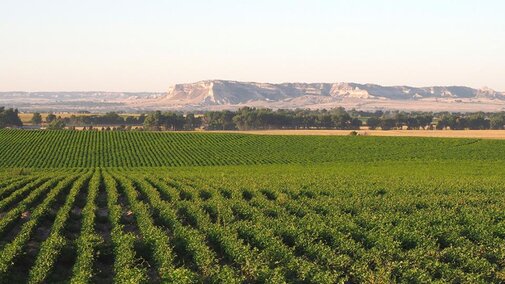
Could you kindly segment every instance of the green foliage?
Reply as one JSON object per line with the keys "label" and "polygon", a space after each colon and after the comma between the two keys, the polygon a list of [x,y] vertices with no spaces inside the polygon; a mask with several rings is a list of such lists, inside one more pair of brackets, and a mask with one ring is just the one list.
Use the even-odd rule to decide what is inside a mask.
{"label": "green foliage", "polygon": [[366,120],[366,124],[369,128],[371,130],[375,130],[379,125],[380,127],[381,122],[379,118],[375,117],[371,117]]}
{"label": "green foliage", "polygon": [[[297,137],[214,134],[137,132],[80,132],[0,131],[0,148],[5,154],[0,163],[0,277],[5,282],[17,275],[31,283],[57,282],[86,283],[100,282],[101,255],[109,248],[112,255],[109,263],[110,281],[117,283],[462,283],[503,283],[505,279],[505,183],[502,141],[484,140],[353,137]],[[32,168],[21,176],[12,166]],[[46,235],[40,232],[43,228],[49,229]]]}
{"label": "green foliage", "polygon": [[42,117],[40,113],[36,112],[34,112],[32,117],[31,120],[32,124],[36,125],[40,125],[42,122]]}
{"label": "green foliage", "polygon": [[51,123],[57,119],[57,116],[55,114],[51,113],[49,113],[46,118],[46,123],[50,124]]}
{"label": "green foliage", "polygon": [[23,126],[21,119],[19,117],[19,111],[16,109],[8,108],[10,109],[5,109],[4,107],[0,107],[0,130],[1,128],[10,127],[16,127]]}
{"label": "green foliage", "polygon": [[134,246],[136,237],[130,232],[125,232],[123,223],[121,225],[122,208],[119,204],[119,194],[117,190],[117,182],[111,175],[107,174],[103,176],[107,194],[107,207],[109,211],[109,221],[112,227],[111,236],[114,249],[114,256],[115,260],[114,265],[114,281],[117,283],[140,283],[145,281],[147,277],[145,269],[139,266],[136,261],[136,256]]}
{"label": "green foliage", "polygon": [[450,139],[399,137],[387,137],[287,136],[270,136],[212,133],[107,132],[103,131],[42,131],[0,130],[0,149],[3,149],[0,161],[0,168],[57,168],[80,167],[161,167],[265,164],[287,164],[296,163],[311,164],[329,162],[370,162],[382,160],[394,160],[401,161],[410,160],[429,161],[452,160],[484,160],[493,161],[505,159],[504,140]]}
{"label": "green foliage", "polygon": [[161,111],[157,111],[152,113],[148,114],[144,121],[144,127],[149,130],[184,130],[182,129],[190,130],[194,130],[198,125],[198,119],[195,118],[194,115],[189,115],[185,117],[181,114],[171,112],[163,113]]}
{"label": "green foliage", "polygon": [[[12,241],[4,246],[0,252],[0,275],[5,275],[12,264],[15,258],[21,254],[23,249],[26,245],[32,235],[35,228],[39,223],[44,215],[46,215],[59,193],[69,187],[76,178],[74,175],[69,175],[55,186],[56,179],[54,179],[34,191],[14,209],[10,211],[1,221],[2,232],[9,222],[10,223],[19,219],[22,212],[36,199],[39,194],[48,189],[51,188],[49,192],[41,204],[34,209],[28,221],[24,223],[19,232]],[[61,238],[52,241],[53,245],[61,244]],[[48,252],[51,254],[54,252],[50,251]]]}
{"label": "green foliage", "polygon": [[50,122],[47,127],[48,130],[60,130],[64,129],[66,125],[64,121],[61,119],[55,119]]}
{"label": "green foliage", "polygon": [[87,182],[90,178],[91,174],[89,173],[83,175],[74,182],[68,194],[64,205],[59,209],[52,226],[50,235],[41,245],[39,253],[32,268],[29,273],[29,283],[42,283],[47,277],[62,249],[67,243],[61,231],[62,231],[70,215],[70,212],[79,191],[83,189]]}
{"label": "green foliage", "polygon": [[490,128],[499,130],[500,129],[504,129],[505,125],[505,113],[501,112],[502,113],[498,113],[491,115],[490,120]]}
{"label": "green foliage", "polygon": [[82,227],[80,235],[76,242],[77,250],[77,258],[73,270],[73,275],[70,281],[72,283],[90,283],[93,276],[93,265],[95,260],[96,246],[102,241],[99,235],[95,231],[95,211],[97,210],[96,201],[101,181],[100,171],[96,169],[88,185],[88,192],[86,200],[86,204],[82,211]]}

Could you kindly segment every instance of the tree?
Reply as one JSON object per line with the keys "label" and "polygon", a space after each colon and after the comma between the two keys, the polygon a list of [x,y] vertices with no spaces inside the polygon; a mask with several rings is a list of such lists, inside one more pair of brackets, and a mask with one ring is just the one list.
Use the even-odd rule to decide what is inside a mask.
{"label": "tree", "polygon": [[186,115],[185,120],[184,129],[187,130],[194,130],[199,127],[201,126],[201,119],[196,117],[195,116],[193,113],[190,113]]}
{"label": "tree", "polygon": [[146,115],[142,113],[137,119],[139,124],[143,124],[145,120],[146,116]]}
{"label": "tree", "polygon": [[448,114],[444,114],[443,116],[439,117],[436,125],[436,129],[441,130],[443,130],[447,128],[451,123],[452,125],[452,119],[453,121],[452,115]]}
{"label": "tree", "polygon": [[125,121],[126,124],[129,125],[137,124],[138,123],[137,119],[133,116],[127,116],[124,121]]}
{"label": "tree", "polygon": [[109,112],[102,116],[100,120],[101,124],[104,124],[119,125],[124,123],[124,119],[118,114],[114,112]]}
{"label": "tree", "polygon": [[357,118],[353,118],[344,110],[337,109],[340,110],[332,115],[332,119],[334,123],[334,127],[337,129],[344,130],[350,130],[354,129],[355,130],[359,129],[361,125],[361,121]]}
{"label": "tree", "polygon": [[21,120],[19,117],[19,111],[16,109],[11,109],[13,108],[6,109],[3,107],[1,108],[0,109],[0,128],[9,127],[18,127],[23,125]]}
{"label": "tree", "polygon": [[64,129],[66,125],[64,121],[61,119],[54,119],[56,120],[52,120],[49,124],[47,128],[49,130],[59,130]]}
{"label": "tree", "polygon": [[6,126],[4,118],[4,107],[0,107],[0,129],[3,128],[7,127]]}
{"label": "tree", "polygon": [[356,118],[352,118],[350,126],[350,129],[357,130],[359,130],[361,127],[363,123],[360,119]]}
{"label": "tree", "polygon": [[401,130],[406,123],[408,118],[406,114],[403,112],[395,112],[392,117],[395,121],[395,123],[394,127]]}
{"label": "tree", "polygon": [[337,115],[332,116],[328,114],[322,114],[318,116],[316,121],[318,128],[321,127],[319,128],[329,129],[334,127],[339,124],[340,124],[340,117]]}
{"label": "tree", "polygon": [[505,113],[501,112],[503,113],[500,113],[494,114],[490,116],[490,128],[493,129],[504,129],[505,125]]}
{"label": "tree", "polygon": [[237,113],[233,116],[232,121],[236,126],[239,130],[246,130],[253,129],[257,128],[258,124],[258,118],[257,120],[258,114],[256,108],[244,107],[240,109],[239,109]]}
{"label": "tree", "polygon": [[443,116],[439,118],[437,123],[436,128],[441,130],[444,129],[450,128],[452,130],[461,130],[465,129],[468,125],[468,122],[466,118],[461,116],[446,113]]}
{"label": "tree", "polygon": [[407,126],[407,129],[410,130],[415,129],[419,129],[420,125],[420,123],[417,117],[410,116],[406,118],[405,122]]}
{"label": "tree", "polygon": [[[145,118],[144,123],[144,128],[152,130],[162,130],[162,128],[165,130],[181,130],[187,128],[187,123],[186,119],[183,115],[178,113],[170,112],[161,113],[161,111],[156,111],[151,113]],[[196,119],[193,115],[188,118],[192,121],[190,123],[194,128],[198,123],[199,119]]]}
{"label": "tree", "polygon": [[36,125],[40,125],[42,122],[42,117],[40,113],[36,112],[35,113],[34,112],[31,120],[32,124]]}
{"label": "tree", "polygon": [[46,118],[46,123],[48,123],[48,124],[52,122],[57,119],[56,115],[52,113],[49,113]]}
{"label": "tree", "polygon": [[424,129],[431,127],[431,126],[433,119],[433,115],[429,114],[423,114],[425,115],[421,115],[417,116],[417,119],[419,123],[419,126],[423,128]]}
{"label": "tree", "polygon": [[467,117],[468,128],[474,130],[478,130],[489,129],[490,127],[490,120],[489,120],[485,117],[483,113],[476,113],[478,114],[473,114]]}
{"label": "tree", "polygon": [[381,122],[379,118],[373,117],[371,117],[367,119],[366,123],[370,130],[374,130],[379,126]]}
{"label": "tree", "polygon": [[383,118],[381,119],[381,123],[380,125],[382,130],[390,130],[394,128],[397,124],[397,120],[392,118]]}
{"label": "tree", "polygon": [[204,120],[205,128],[209,130],[232,130],[236,128],[236,125],[234,121],[235,113],[227,110],[223,111],[214,111],[206,112],[204,116]]}
{"label": "tree", "polygon": [[221,121],[223,128],[223,130],[232,130],[236,128],[235,124],[233,122],[233,118],[235,114],[235,113],[230,111],[224,110],[221,117]]}
{"label": "tree", "polygon": [[162,122],[162,115],[161,111],[156,111],[152,113],[149,113],[145,119],[144,120],[144,126],[146,129],[155,130],[159,130],[160,127]]}
{"label": "tree", "polygon": [[464,118],[466,117],[459,116],[455,118],[454,123],[454,124],[450,126],[452,130],[463,130],[468,127],[468,119]]}

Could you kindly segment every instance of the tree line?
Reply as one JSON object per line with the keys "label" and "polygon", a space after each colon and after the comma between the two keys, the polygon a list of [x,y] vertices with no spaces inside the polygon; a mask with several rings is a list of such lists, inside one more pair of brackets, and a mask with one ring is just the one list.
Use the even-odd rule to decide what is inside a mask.
{"label": "tree line", "polygon": [[[143,126],[146,115],[142,114],[138,116],[122,116],[112,111],[102,115],[97,114],[95,115],[72,115],[68,117],[62,117],[50,112],[44,119],[39,112],[34,112],[30,121],[31,124],[37,126],[44,125],[49,129],[62,129],[68,127],[72,128],[76,126],[93,128],[93,126],[98,126],[103,125],[110,128],[109,126],[116,126],[119,128],[126,128],[126,126],[136,126],[141,127]],[[5,109],[4,107],[0,107],[0,128],[11,127],[20,127],[24,125],[19,118],[19,111],[16,109]]]}
{"label": "tree line", "polygon": [[328,110],[315,111],[311,110],[282,110],[260,109],[245,107],[235,111],[208,111],[201,114],[197,114],[191,113],[185,114],[173,112],[164,112],[158,111],[148,114],[144,122],[144,128],[151,130],[192,130],[198,128],[202,128],[208,130],[242,130],[265,129],[335,129],[356,130],[360,128],[363,122],[360,119],[351,117],[343,108]]}
{"label": "tree line", "polygon": [[[115,112],[108,112],[101,115],[72,115],[69,117],[58,117],[54,114],[48,114],[46,118],[46,123],[50,123],[56,120],[60,120],[64,123],[69,126],[84,126],[115,125],[131,125],[142,126],[144,122],[145,118],[145,114],[141,114],[140,116],[127,116],[125,117]],[[32,120],[32,123],[39,125],[42,121],[41,117],[39,113],[34,113]],[[34,121],[35,117],[38,120]]]}
{"label": "tree line", "polygon": [[[103,130],[128,130],[132,129],[151,130],[170,130],[174,131],[202,129],[209,130],[257,130],[280,129],[324,129],[357,130],[364,126],[371,130],[378,129],[386,130],[401,129],[409,129],[413,130],[424,129],[450,129],[454,130],[473,129],[505,129],[505,112],[490,113],[478,112],[473,113],[425,112],[379,111],[372,112],[353,110],[348,111],[342,108],[315,110],[302,109],[290,110],[281,109],[276,110],[248,107],[244,107],[234,111],[226,110],[189,113],[156,111],[135,116],[124,116],[114,112],[92,115],[74,115],[63,118],[54,114],[48,114],[44,121],[40,113],[34,113],[30,123],[34,125],[45,124],[46,128],[53,129],[73,128],[79,126],[91,129],[102,126]],[[0,128],[23,126],[17,109],[0,107]]]}
{"label": "tree line", "polygon": [[421,112],[383,111],[372,112],[351,110],[347,112],[343,107],[329,110],[308,110],[304,109],[288,110],[276,110],[245,107],[235,111],[207,111],[200,115],[158,111],[147,115],[144,124],[144,128],[152,130],[191,130],[197,128],[202,128],[208,130],[257,130],[280,129],[322,129],[357,130],[366,125],[370,129],[395,130],[399,129],[418,130],[448,129],[457,130],[469,129],[473,130],[494,129],[505,129],[505,112],[493,113],[475,112],[477,113]]}
{"label": "tree line", "polygon": [[203,117],[203,123],[206,129],[213,130],[232,130],[236,129],[241,130],[270,129],[331,129],[356,130],[360,128],[362,124],[362,120],[357,117],[353,117],[343,108],[337,108],[329,110],[308,110],[304,109],[290,110],[279,109],[275,111],[270,109],[260,109],[248,107],[244,107],[235,112],[229,111],[216,111],[206,112]]}
{"label": "tree line", "polygon": [[371,129],[375,129],[379,128],[383,130],[400,129],[409,129],[413,130],[424,129],[436,129],[441,130],[445,129],[458,130],[466,130],[464,129],[474,130],[497,129],[495,130],[505,129],[505,112],[491,113],[478,112],[474,113],[452,113],[446,112],[434,113],[412,112],[408,113],[395,111],[396,112],[389,112],[372,115],[366,121],[366,125]]}
{"label": "tree line", "polygon": [[0,107],[0,128],[11,127],[18,127],[23,125],[21,120],[19,117],[19,111],[16,109],[11,108],[7,109],[4,107]]}

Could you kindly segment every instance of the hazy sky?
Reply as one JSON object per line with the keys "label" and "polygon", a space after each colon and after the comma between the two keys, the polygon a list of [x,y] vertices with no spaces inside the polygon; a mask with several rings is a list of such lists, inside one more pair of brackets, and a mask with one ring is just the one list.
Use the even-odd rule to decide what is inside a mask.
{"label": "hazy sky", "polygon": [[210,79],[223,79],[268,82],[334,82],[345,81],[391,85],[401,84],[418,86],[439,85],[466,85],[474,87],[486,86],[505,92],[505,1],[497,0],[325,0],[262,0],[246,1],[218,0],[214,1],[126,0],[0,0],[0,91],[22,90],[31,91],[87,90],[126,91],[165,91],[170,84]]}

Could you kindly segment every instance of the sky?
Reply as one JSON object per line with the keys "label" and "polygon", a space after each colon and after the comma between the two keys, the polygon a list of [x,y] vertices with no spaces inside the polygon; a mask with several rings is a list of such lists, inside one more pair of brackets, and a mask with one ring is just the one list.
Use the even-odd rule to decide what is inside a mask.
{"label": "sky", "polygon": [[163,0],[0,0],[0,91],[166,91],[171,84],[213,79],[265,82],[348,82],[419,86],[448,85],[462,85],[479,88],[484,86],[505,92],[505,1],[497,0],[251,0],[236,1],[228,0],[185,1]]}

